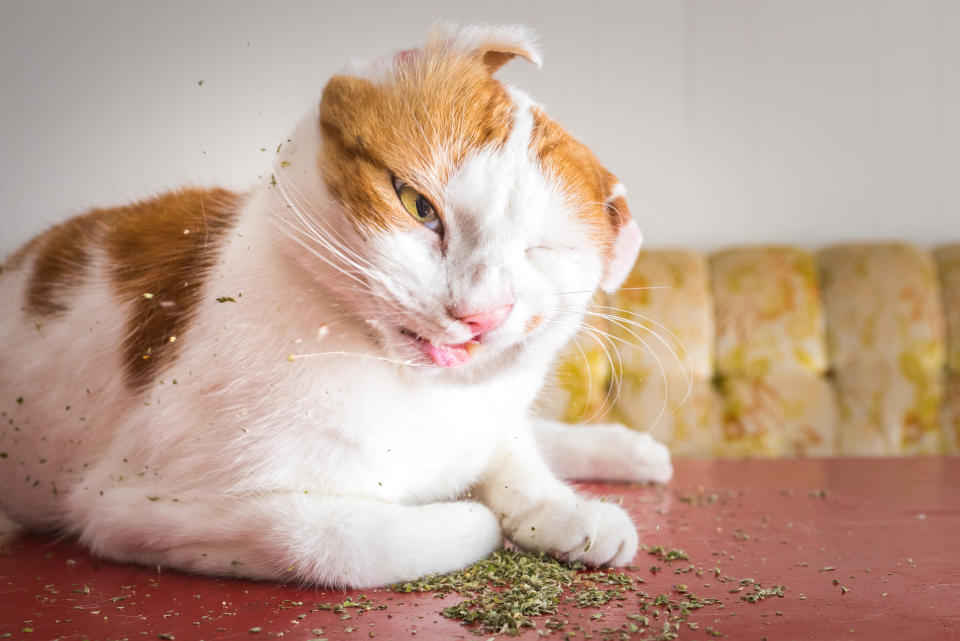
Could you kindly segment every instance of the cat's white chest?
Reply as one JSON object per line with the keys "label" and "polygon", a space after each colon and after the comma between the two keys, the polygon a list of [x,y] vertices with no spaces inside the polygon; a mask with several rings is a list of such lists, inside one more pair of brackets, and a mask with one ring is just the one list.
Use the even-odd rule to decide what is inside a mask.
{"label": "cat's white chest", "polygon": [[274,449],[284,449],[289,482],[326,495],[364,496],[405,503],[416,503],[457,498],[478,480],[503,432],[516,428],[517,418],[523,416],[524,403],[503,384],[455,385],[406,380],[387,368],[357,364],[356,376],[342,376],[342,367],[335,381],[319,376],[309,393],[300,399],[290,417],[299,413],[299,424],[284,435],[276,435]]}

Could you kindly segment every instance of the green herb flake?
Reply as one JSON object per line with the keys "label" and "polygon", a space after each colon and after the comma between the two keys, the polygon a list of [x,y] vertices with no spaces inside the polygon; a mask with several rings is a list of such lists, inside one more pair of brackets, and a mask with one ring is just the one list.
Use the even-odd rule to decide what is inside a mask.
{"label": "green herb flake", "polygon": [[784,594],[785,586],[779,585],[775,585],[769,588],[763,588],[757,583],[753,583],[753,593],[741,596],[741,599],[753,603],[775,596],[782,598],[784,598]]}
{"label": "green herb flake", "polygon": [[230,302],[236,303],[237,302],[233,297],[223,296],[224,297],[219,297],[215,300],[219,303],[223,303]]}
{"label": "green herb flake", "polygon": [[648,547],[647,552],[650,556],[655,556],[668,564],[677,560],[689,560],[689,556],[682,550],[678,549],[671,549],[668,551],[664,546],[658,545]]}

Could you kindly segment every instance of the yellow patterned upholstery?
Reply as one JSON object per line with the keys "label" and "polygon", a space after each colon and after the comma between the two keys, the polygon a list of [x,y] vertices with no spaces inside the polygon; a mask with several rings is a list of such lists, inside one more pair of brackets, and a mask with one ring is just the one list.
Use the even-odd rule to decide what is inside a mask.
{"label": "yellow patterned upholstery", "polygon": [[960,243],[937,248],[933,254],[938,267],[947,332],[947,376],[946,389],[941,416],[943,431],[943,443],[945,453],[960,454]]}
{"label": "yellow patterned upholstery", "polygon": [[677,455],[708,456],[716,454],[719,429],[717,395],[709,382],[712,374],[714,326],[706,260],[700,253],[680,250],[657,250],[642,253],[620,291],[612,297],[609,312],[618,316],[611,320],[610,332],[619,351],[620,396],[617,405],[618,414],[628,425],[651,433],[669,445]]}
{"label": "yellow patterned upholstery", "polygon": [[951,454],[960,454],[960,372],[948,372],[941,418],[943,433],[943,441],[944,453]]}
{"label": "yellow patterned upholstery", "polygon": [[840,453],[854,455],[928,454],[941,452],[940,408],[943,395],[943,370],[945,362],[944,320],[937,276],[931,256],[915,247],[902,244],[864,244],[832,247],[821,251],[819,257],[828,325],[828,337],[835,374],[840,414]]}
{"label": "yellow patterned upholstery", "polygon": [[798,248],[774,246],[727,250],[707,256],[687,250],[644,251],[620,293],[596,303],[591,321],[607,349],[585,335],[578,339],[581,348],[571,347],[557,368],[561,388],[553,397],[553,414],[571,421],[619,420],[638,430],[647,430],[670,446],[675,456],[754,456],[895,455],[960,453],[960,244],[942,247],[931,253],[902,243],[875,243],[831,247],[814,254]]}
{"label": "yellow patterned upholstery", "polygon": [[800,371],[785,369],[774,369],[762,377],[733,376],[720,378],[720,387],[724,397],[722,455],[736,457],[819,456],[836,454],[837,408],[833,390],[823,377]]}
{"label": "yellow patterned upholstery", "polygon": [[[554,369],[554,376],[548,382],[537,403],[538,410],[543,415],[572,423],[618,420],[610,414],[614,405],[612,386],[612,360],[615,352],[604,337],[608,331],[609,322],[602,317],[588,316],[585,320],[586,329],[580,331],[562,353]],[[603,299],[598,298],[594,303],[601,306]]]}
{"label": "yellow patterned upholstery", "polygon": [[718,371],[725,375],[763,376],[772,369],[783,368],[821,374],[827,369],[823,311],[817,281],[816,264],[812,253],[789,247],[762,247],[724,251],[713,255],[711,265],[714,289],[717,331],[716,346]]}
{"label": "yellow patterned upholstery", "polygon": [[835,401],[830,387],[822,377],[827,368],[824,317],[818,286],[815,259],[809,252],[789,247],[762,247],[726,251],[715,254],[711,259],[717,326],[717,369],[724,400],[723,423],[723,453],[730,456],[828,455],[835,453],[836,435]]}
{"label": "yellow patterned upholstery", "polygon": [[617,335],[641,347],[640,339],[648,343],[649,349],[621,349],[621,356],[628,370],[632,365],[644,369],[651,349],[666,368],[684,370],[699,378],[709,378],[713,371],[714,331],[713,312],[706,261],[700,253],[683,250],[652,250],[641,253],[632,271],[621,288],[612,298],[610,312],[622,315],[615,327]]}

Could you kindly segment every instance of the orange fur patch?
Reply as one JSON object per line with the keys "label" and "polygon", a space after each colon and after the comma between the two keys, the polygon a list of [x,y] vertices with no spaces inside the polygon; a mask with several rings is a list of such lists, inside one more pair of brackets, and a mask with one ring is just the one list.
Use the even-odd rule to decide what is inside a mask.
{"label": "orange fur patch", "polygon": [[483,58],[453,54],[439,46],[428,47],[396,59],[397,70],[387,82],[376,84],[361,78],[342,75],[334,76],[324,89],[320,112],[323,141],[318,160],[321,171],[331,191],[343,204],[359,227],[375,230],[419,225],[398,202],[391,180],[391,174],[406,182],[428,199],[443,217],[442,187],[467,154],[488,146],[500,146],[506,141],[512,125],[514,107],[503,85],[493,77]]}
{"label": "orange fur patch", "polygon": [[533,108],[534,123],[530,147],[540,161],[542,167],[562,185],[565,192],[578,208],[582,220],[587,225],[593,240],[602,247],[611,247],[620,226],[630,219],[630,213],[624,198],[620,197],[611,200],[612,191],[619,181],[600,163],[591,150],[574,138],[540,109]]}
{"label": "orange fur patch", "polygon": [[108,248],[112,264],[111,274],[113,287],[121,298],[132,302],[133,308],[127,323],[128,330],[124,345],[127,382],[131,387],[138,388],[147,384],[164,362],[170,360],[182,343],[182,337],[200,300],[201,285],[220,253],[226,234],[235,222],[240,196],[222,189],[208,190],[191,189],[172,193],[104,213],[112,217]]}
{"label": "orange fur patch", "polygon": [[72,219],[54,227],[32,240],[13,257],[16,262],[24,261],[27,256],[33,255],[32,271],[27,285],[25,310],[30,314],[43,316],[61,313],[69,309],[68,301],[72,290],[81,284],[90,260],[91,222],[85,216]]}
{"label": "orange fur patch", "polygon": [[543,316],[539,314],[536,314],[530,318],[525,325],[524,330],[524,334],[529,333],[542,324],[544,320]]}
{"label": "orange fur patch", "polygon": [[132,303],[123,344],[127,383],[134,388],[140,388],[149,382],[160,366],[173,358],[199,301],[200,287],[218,255],[226,234],[234,222],[239,196],[224,190],[186,189],[118,208],[94,210],[59,225],[33,240],[20,252],[36,253],[26,295],[28,313],[44,316],[68,311],[71,291],[82,283],[94,252],[102,253],[108,264],[107,273],[111,286],[121,303]]}

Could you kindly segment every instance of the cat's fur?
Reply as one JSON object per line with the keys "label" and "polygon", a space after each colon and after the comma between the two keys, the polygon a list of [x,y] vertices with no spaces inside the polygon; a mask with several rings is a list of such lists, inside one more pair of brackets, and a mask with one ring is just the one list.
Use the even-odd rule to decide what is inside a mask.
{"label": "cat's fur", "polygon": [[[627,563],[637,551],[637,533],[628,515],[615,505],[578,496],[551,471],[571,477],[668,480],[671,470],[667,450],[647,436],[613,425],[574,429],[530,416],[530,408],[559,349],[575,332],[596,289],[616,289],[635,259],[640,239],[617,180],[524,94],[493,79],[493,71],[515,55],[540,63],[529,33],[520,27],[439,27],[423,47],[354,68],[329,80],[318,109],[306,117],[279,150],[273,180],[245,194],[192,188],[116,209],[94,211],[49,230],[9,258],[0,280],[3,315],[0,330],[0,507],[26,526],[71,532],[101,556],[209,573],[299,580],[330,585],[371,586],[462,567],[500,547],[504,535],[519,545],[595,565]],[[441,235],[421,224],[400,204],[392,176],[412,185],[436,207],[443,224]]]}

